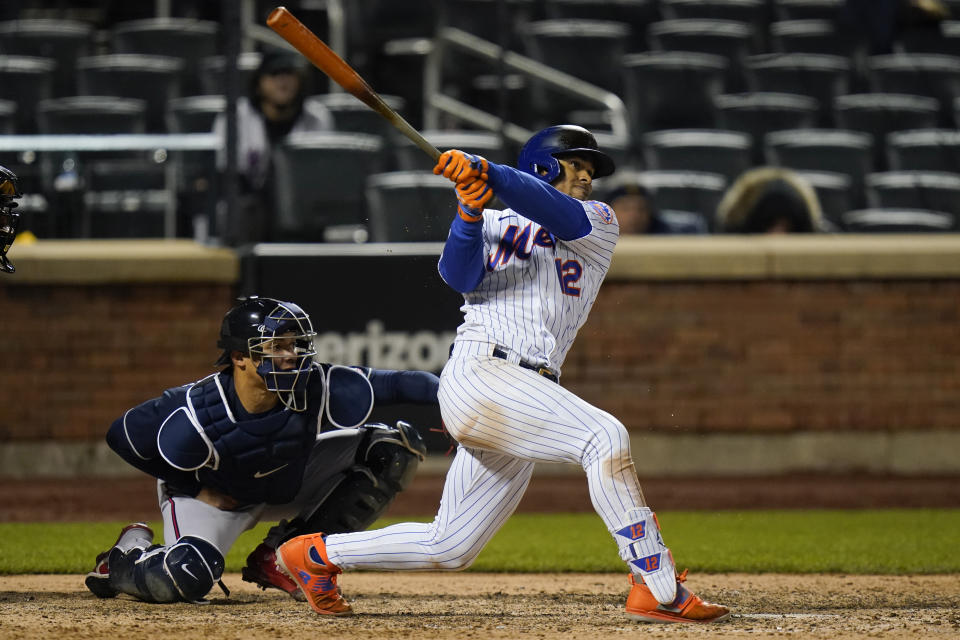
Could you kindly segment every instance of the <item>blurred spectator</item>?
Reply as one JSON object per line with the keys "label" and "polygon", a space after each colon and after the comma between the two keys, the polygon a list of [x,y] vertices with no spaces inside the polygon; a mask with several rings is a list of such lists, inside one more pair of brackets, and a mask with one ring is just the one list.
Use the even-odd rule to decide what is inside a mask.
{"label": "blurred spectator", "polygon": [[[328,131],[334,128],[333,116],[326,107],[314,102],[304,102],[310,89],[308,72],[303,57],[292,52],[274,50],[264,54],[261,64],[252,77],[248,97],[239,98],[237,104],[237,168],[241,183],[241,202],[240,220],[231,222],[227,242],[234,245],[246,242],[268,241],[271,237],[270,211],[273,207],[273,192],[271,180],[271,151],[287,134],[314,131]],[[226,117],[221,113],[214,122],[214,132],[225,137]],[[226,167],[225,146],[218,154],[217,165],[221,173]]]}
{"label": "blurred spectator", "polygon": [[840,15],[840,25],[851,32],[863,34],[869,45],[869,54],[874,55],[893,53],[895,43],[903,32],[909,30],[937,29],[940,21],[950,18],[949,8],[940,0],[846,0]]}
{"label": "blurred spectator", "polygon": [[724,233],[757,234],[801,233],[819,231],[822,227],[822,215],[820,203],[812,186],[806,179],[791,170],[774,167],[758,167],[742,173],[725,193],[717,209],[717,230]]}
{"label": "blurred spectator", "polygon": [[615,211],[620,227],[620,235],[641,234],[695,234],[707,232],[706,225],[700,217],[692,214],[684,215],[680,212],[661,212],[657,207],[653,196],[647,188],[634,182],[629,182],[616,187],[606,195],[605,200]]}

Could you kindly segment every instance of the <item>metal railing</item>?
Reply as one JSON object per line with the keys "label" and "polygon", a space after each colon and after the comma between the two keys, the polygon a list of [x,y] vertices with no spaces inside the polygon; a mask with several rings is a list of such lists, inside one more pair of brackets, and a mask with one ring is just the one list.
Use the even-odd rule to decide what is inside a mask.
{"label": "metal railing", "polygon": [[176,236],[176,196],[178,188],[177,161],[167,157],[167,152],[215,151],[223,147],[222,137],[212,133],[188,133],[184,134],[131,134],[65,135],[0,135],[0,152],[13,152],[17,153],[34,152],[92,153],[118,151],[136,151],[151,152],[158,163],[164,165],[164,190],[167,194],[164,204],[164,236],[170,238]]}
{"label": "metal railing", "polygon": [[598,106],[610,112],[612,134],[629,144],[630,138],[627,109],[620,97],[613,93],[523,55],[510,51],[503,51],[500,46],[454,27],[444,27],[439,30],[433,48],[427,57],[424,75],[424,128],[429,129],[439,129],[439,117],[442,112],[488,130],[499,132],[512,141],[523,144],[533,133],[518,125],[502,122],[501,118],[441,93],[442,64],[448,48],[459,50],[496,64],[502,63],[505,69],[522,74],[546,85],[557,92],[580,99],[591,105]]}

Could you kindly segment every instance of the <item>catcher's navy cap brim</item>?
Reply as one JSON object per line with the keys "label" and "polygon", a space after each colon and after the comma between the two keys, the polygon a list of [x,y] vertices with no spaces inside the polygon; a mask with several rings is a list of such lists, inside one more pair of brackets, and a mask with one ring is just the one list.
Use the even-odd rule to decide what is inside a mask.
{"label": "catcher's navy cap brim", "polygon": [[231,355],[231,351],[225,350],[214,364],[214,366],[230,365],[232,362]]}

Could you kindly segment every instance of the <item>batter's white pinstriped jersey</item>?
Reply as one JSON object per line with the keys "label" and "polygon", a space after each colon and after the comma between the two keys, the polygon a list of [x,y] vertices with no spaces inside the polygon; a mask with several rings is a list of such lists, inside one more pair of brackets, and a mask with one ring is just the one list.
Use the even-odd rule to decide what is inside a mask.
{"label": "batter's white pinstriped jersey", "polygon": [[487,273],[478,287],[465,295],[464,321],[459,328],[457,340],[483,342],[504,346],[530,364],[550,367],[559,375],[561,367],[579,329],[585,322],[609,267],[619,234],[619,227],[613,211],[607,204],[597,201],[582,202],[592,226],[592,232],[577,240],[564,241],[551,234],[537,223],[509,209],[501,211],[489,209],[484,212],[483,231]]}

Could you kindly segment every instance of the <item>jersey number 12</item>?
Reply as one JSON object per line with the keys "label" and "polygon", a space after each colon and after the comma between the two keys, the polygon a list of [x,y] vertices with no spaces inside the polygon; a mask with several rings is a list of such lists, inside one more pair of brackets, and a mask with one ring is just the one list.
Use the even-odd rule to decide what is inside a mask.
{"label": "jersey number 12", "polygon": [[574,260],[569,260],[563,261],[559,258],[555,258],[555,264],[562,294],[579,297],[580,293],[580,289],[575,286],[581,277],[582,273],[582,267],[578,261]]}

